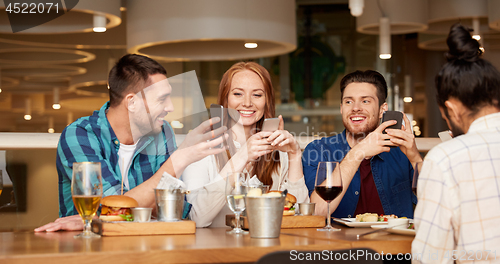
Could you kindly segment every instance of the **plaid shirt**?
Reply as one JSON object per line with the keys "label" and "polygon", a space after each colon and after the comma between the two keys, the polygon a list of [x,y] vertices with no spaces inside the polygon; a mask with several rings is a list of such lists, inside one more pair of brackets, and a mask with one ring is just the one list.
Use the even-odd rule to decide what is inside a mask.
{"label": "plaid shirt", "polygon": [[440,144],[431,150],[425,158],[423,167],[418,182],[418,202],[415,213],[416,236],[412,245],[413,258],[425,263],[482,262],[500,262],[500,113],[495,113],[476,119],[471,125],[467,133],[452,140]]}
{"label": "plaid shirt", "polygon": [[[78,214],[73,204],[71,192],[72,167],[74,162],[82,162],[86,161],[101,162],[103,189],[103,196],[121,194],[121,182],[122,178],[118,160],[118,152],[120,143],[109,123],[106,114],[110,102],[106,102],[99,111],[94,111],[93,115],[81,118],[66,127],[62,133],[58,144],[56,164],[59,180],[59,216],[61,217]],[[131,189],[149,179],[169,157],[173,151],[177,148],[173,131],[169,124],[165,122],[161,134],[145,136],[139,140],[127,175],[129,183]]]}

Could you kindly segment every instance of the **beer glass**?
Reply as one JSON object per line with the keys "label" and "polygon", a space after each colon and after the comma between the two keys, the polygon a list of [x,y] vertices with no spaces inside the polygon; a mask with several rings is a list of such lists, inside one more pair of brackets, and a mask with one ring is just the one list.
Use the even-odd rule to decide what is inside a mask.
{"label": "beer glass", "polygon": [[0,195],[1,195],[3,188],[3,177],[2,170],[0,170]]}
{"label": "beer glass", "polygon": [[82,162],[76,163],[73,163],[73,170],[71,186],[71,191],[74,204],[76,209],[84,222],[84,231],[78,235],[74,238],[97,238],[101,236],[91,232],[91,222],[100,204],[103,192],[101,170],[101,162]]}

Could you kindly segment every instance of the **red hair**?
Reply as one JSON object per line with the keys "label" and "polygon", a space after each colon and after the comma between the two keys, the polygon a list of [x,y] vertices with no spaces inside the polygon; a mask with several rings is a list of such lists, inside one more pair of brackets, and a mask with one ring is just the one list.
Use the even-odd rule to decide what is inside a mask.
{"label": "red hair", "polygon": [[[258,75],[263,83],[266,101],[263,116],[256,124],[256,131],[260,131],[265,118],[271,118],[275,116],[274,90],[272,84],[269,72],[262,66],[254,62],[238,62],[229,68],[224,74],[220,83],[218,95],[218,104],[222,105],[224,108],[228,108],[228,98],[230,91],[232,81],[235,74],[247,70],[252,71]],[[272,173],[278,171],[279,163],[279,154],[278,150],[261,157],[253,164],[252,171],[250,171],[250,176],[256,175],[263,184],[272,186]],[[228,141],[229,151],[228,155],[218,154],[216,158],[220,171],[227,162],[227,157],[235,153],[235,149],[230,132],[230,137]],[[228,116],[224,125],[228,127],[229,117]]]}

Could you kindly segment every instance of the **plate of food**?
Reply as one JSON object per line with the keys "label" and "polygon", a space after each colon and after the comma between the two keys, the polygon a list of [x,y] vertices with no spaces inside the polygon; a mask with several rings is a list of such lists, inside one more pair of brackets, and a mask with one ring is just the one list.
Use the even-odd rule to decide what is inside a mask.
{"label": "plate of food", "polygon": [[[411,222],[407,228],[389,228],[384,231],[386,231],[393,234],[407,235],[411,236],[415,236],[416,232],[414,228],[413,222],[412,224]],[[379,229],[384,228],[384,226],[376,225],[372,225],[371,228],[375,229]]]}
{"label": "plate of food", "polygon": [[333,220],[337,222],[345,225],[351,227],[366,227],[368,228],[372,226],[382,226],[387,225],[389,219],[399,218],[398,217],[394,215],[380,215],[380,216],[374,213],[364,213],[366,214],[362,214],[356,215],[356,218],[333,218]]}

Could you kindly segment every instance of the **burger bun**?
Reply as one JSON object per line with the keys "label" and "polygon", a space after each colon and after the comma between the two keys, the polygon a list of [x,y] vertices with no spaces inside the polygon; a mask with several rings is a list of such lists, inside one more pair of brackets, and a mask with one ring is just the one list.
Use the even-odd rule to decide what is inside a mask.
{"label": "burger bun", "polygon": [[117,215],[102,215],[98,218],[104,221],[112,222],[119,221],[124,221],[126,220],[121,217]]}
{"label": "burger bun", "polygon": [[291,216],[295,215],[295,210],[284,210],[283,212],[283,216]]}
{"label": "burger bun", "polygon": [[138,206],[138,202],[133,198],[128,196],[122,195],[111,195],[105,197],[101,199],[101,204],[109,207],[130,208],[136,207]]}

